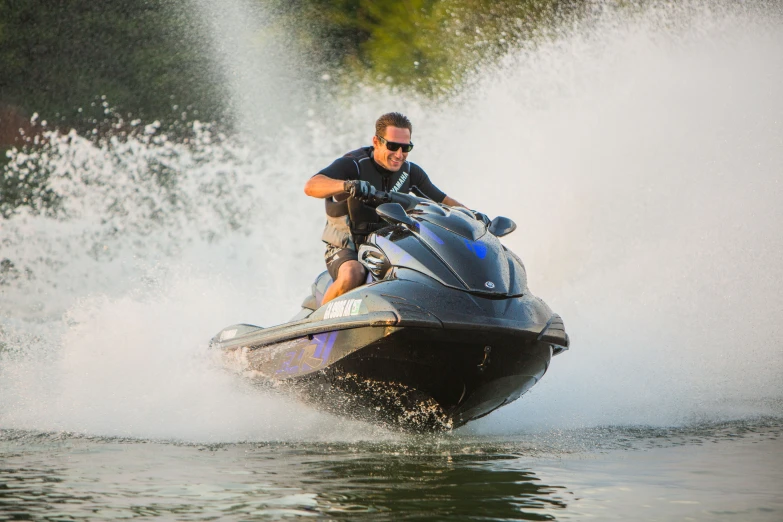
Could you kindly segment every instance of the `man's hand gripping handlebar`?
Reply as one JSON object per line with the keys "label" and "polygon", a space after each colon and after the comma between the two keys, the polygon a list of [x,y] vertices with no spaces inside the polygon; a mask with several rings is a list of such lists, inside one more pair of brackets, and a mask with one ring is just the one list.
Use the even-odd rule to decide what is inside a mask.
{"label": "man's hand gripping handlebar", "polygon": [[369,201],[375,193],[374,187],[366,181],[362,180],[346,180],[344,183],[344,191],[348,193],[350,196],[365,202]]}

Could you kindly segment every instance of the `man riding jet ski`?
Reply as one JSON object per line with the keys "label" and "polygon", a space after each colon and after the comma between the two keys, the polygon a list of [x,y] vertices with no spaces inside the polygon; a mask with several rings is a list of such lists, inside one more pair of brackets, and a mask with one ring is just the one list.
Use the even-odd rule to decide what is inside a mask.
{"label": "man riding jet ski", "polygon": [[[305,190],[309,195],[326,195],[329,221],[323,237],[328,243],[326,272],[317,278],[299,313],[290,322],[269,328],[240,324],[227,327],[212,338],[211,346],[222,351],[227,363],[255,381],[289,391],[329,411],[414,430],[442,430],[461,426],[519,398],[546,373],[552,357],[568,349],[569,341],[561,318],[528,290],[524,264],[497,239],[514,231],[517,226],[506,217],[492,219],[463,207],[440,191],[398,152],[411,149],[409,127],[402,126],[405,137],[389,133],[390,126],[376,137],[396,173],[385,178],[373,170],[374,147],[347,156],[357,179],[337,180],[323,174],[313,176]],[[436,201],[406,194],[413,178],[424,185],[420,195],[432,195]],[[379,190],[364,177],[382,185]]]}
{"label": "man riding jet ski", "polygon": [[[448,196],[435,186],[421,167],[406,160],[409,152],[413,149],[412,137],[412,125],[408,118],[400,113],[392,112],[381,116],[376,122],[374,135],[372,139],[373,146],[361,148],[348,153],[308,180],[304,190],[308,196],[325,199],[327,222],[322,239],[327,245],[325,259],[328,272],[334,281],[323,298],[325,303],[363,284],[367,276],[365,268],[358,262],[357,247],[379,221],[373,209],[367,209],[361,198],[366,198],[371,187],[379,191],[408,193],[413,185],[431,200],[451,206],[463,206],[456,200]],[[350,214],[360,219],[350,221],[348,204],[355,205]],[[349,201],[349,195],[360,197]]]}

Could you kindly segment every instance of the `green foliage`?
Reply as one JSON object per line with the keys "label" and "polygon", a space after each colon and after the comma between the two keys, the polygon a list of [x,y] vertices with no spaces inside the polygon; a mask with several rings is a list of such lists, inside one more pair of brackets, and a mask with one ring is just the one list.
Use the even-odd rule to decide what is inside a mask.
{"label": "green foliage", "polygon": [[444,3],[427,0],[410,0],[385,5],[365,1],[368,16],[364,24],[371,33],[371,37],[360,45],[359,50],[362,61],[372,72],[376,79],[400,85],[414,85],[423,83],[421,88],[427,93],[450,87],[458,77],[453,61],[461,50],[452,28],[453,22],[449,12]]}
{"label": "green foliage", "polygon": [[202,72],[208,68],[207,60],[199,50],[199,34],[185,17],[176,15],[184,0],[132,2],[125,0],[68,0],[0,0],[0,103],[18,107],[28,114],[38,112],[47,120],[87,130],[106,117],[106,109],[101,102],[93,103],[101,94],[118,111],[146,119],[158,119],[177,116],[172,106],[197,106],[206,119],[218,119],[222,110],[219,83]]}
{"label": "green foliage", "polygon": [[309,47],[311,55],[318,56],[325,69],[342,71],[352,84],[359,77],[367,83],[382,83],[414,90],[427,96],[438,97],[451,94],[463,87],[473,71],[485,63],[494,61],[516,46],[541,34],[545,28],[553,25],[563,13],[573,9],[574,2],[562,0],[406,0],[395,2],[378,2],[374,0],[300,0],[288,5],[287,15],[298,20],[299,40]]}

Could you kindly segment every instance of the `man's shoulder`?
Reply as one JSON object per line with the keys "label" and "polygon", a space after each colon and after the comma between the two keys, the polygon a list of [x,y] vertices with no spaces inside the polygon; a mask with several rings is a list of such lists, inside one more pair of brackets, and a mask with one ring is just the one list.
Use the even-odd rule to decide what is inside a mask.
{"label": "man's shoulder", "polygon": [[[339,179],[343,180],[348,179],[356,179],[359,167],[359,162],[363,158],[356,156],[352,156],[352,153],[348,153],[336,159],[327,167],[321,170],[319,173],[333,179]],[[360,151],[361,149],[356,149]]]}
{"label": "man's shoulder", "polygon": [[373,146],[367,146],[356,149],[346,153],[342,157],[350,160],[356,162],[372,157]]}
{"label": "man's shoulder", "polygon": [[411,176],[427,176],[427,175],[423,168],[417,164],[409,161],[409,171]]}
{"label": "man's shoulder", "polygon": [[337,166],[349,166],[355,169],[355,160],[347,155],[339,157],[333,161],[332,165]]}

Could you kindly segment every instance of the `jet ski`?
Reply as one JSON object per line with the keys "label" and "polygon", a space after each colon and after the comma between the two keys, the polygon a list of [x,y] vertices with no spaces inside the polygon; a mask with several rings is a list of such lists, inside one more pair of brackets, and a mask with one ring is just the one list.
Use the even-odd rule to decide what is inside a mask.
{"label": "jet ski", "polygon": [[502,216],[491,220],[484,215],[464,208],[446,206],[412,194],[374,191],[364,201],[376,209],[379,224],[358,249],[359,261],[368,269],[367,283],[323,305],[321,300],[332,281],[326,271],[317,277],[298,314],[288,323],[266,328],[245,324],[232,325],[217,333],[210,345],[221,352],[227,364],[261,385],[290,392],[331,412],[418,431],[447,430],[464,425],[518,399],[542,378],[554,357],[570,347],[562,318],[529,291],[523,262],[497,239],[516,230],[515,222]]}

